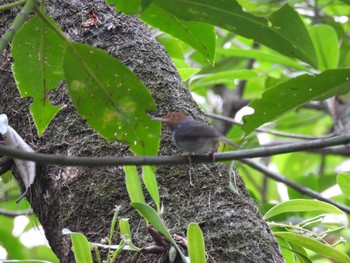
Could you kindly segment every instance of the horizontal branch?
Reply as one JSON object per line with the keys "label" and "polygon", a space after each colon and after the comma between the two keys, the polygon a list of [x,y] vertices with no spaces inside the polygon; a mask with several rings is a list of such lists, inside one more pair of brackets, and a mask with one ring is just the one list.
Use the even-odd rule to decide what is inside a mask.
{"label": "horizontal branch", "polygon": [[[80,157],[38,153],[32,153],[19,150],[6,146],[0,144],[0,155],[19,159],[35,161],[35,162],[68,166],[85,166],[89,167],[106,166],[131,165],[176,165],[187,164],[188,160],[187,156],[163,156],[127,157]],[[303,151],[323,148],[336,145],[341,145],[350,143],[350,135],[346,135],[336,136],[331,138],[321,139],[298,143],[267,147],[261,147],[253,149],[243,150],[238,150],[233,152],[217,153],[214,156],[216,161],[238,160],[248,158],[264,157],[292,152]],[[193,163],[206,163],[213,162],[212,158],[208,155],[196,155],[191,158]]]}

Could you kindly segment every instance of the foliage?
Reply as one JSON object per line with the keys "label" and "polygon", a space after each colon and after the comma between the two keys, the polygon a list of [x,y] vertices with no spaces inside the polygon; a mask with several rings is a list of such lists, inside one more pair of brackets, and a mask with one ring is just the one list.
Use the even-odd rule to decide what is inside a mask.
{"label": "foliage", "polygon": [[[318,232],[310,231],[310,227],[316,226],[320,224],[325,216],[323,213],[343,214],[341,210],[329,204],[320,201],[312,200],[307,200],[296,199],[288,201],[279,204],[270,209],[264,216],[265,220],[275,216],[286,213],[303,211],[312,212],[317,211],[316,216],[294,224],[288,224],[271,222],[270,225],[274,230],[286,259],[290,257],[285,255],[294,252],[299,261],[303,262],[304,260],[309,261],[308,256],[304,249],[308,249],[320,255],[322,255],[335,260],[338,262],[350,262],[350,258],[345,254],[339,251],[326,241],[327,237],[332,233],[346,228],[344,225],[338,228],[330,229],[323,231],[319,230]],[[293,256],[286,262],[296,262]],[[302,251],[302,255],[300,255],[297,251]],[[286,231],[281,231],[280,229],[284,229]]]}
{"label": "foliage", "polygon": [[[266,132],[260,136],[256,130],[261,124],[279,131],[301,135],[318,136],[325,135],[337,125],[336,115],[329,114],[340,102],[347,105],[350,84],[349,27],[348,21],[350,13],[349,1],[337,1],[317,0],[312,5],[302,1],[212,0],[185,0],[163,1],[130,0],[126,6],[125,1],[110,0],[106,2],[116,4],[116,9],[127,14],[137,14],[143,21],[165,33],[157,36],[158,41],[164,46],[188,87],[207,111],[221,112],[223,105],[216,102],[225,100],[225,95],[240,87],[243,95],[239,98],[247,100],[256,113],[245,117],[243,127],[234,126],[227,134],[234,139],[242,141],[244,147],[254,147],[264,140],[271,143],[278,142],[279,137]],[[90,126],[108,139],[128,142],[131,150],[140,155],[155,155],[158,151],[160,128],[159,122],[152,122],[146,112],[155,109],[155,104],[144,84],[123,64],[103,51],[70,41],[46,14],[38,12],[15,35],[11,50],[14,61],[13,71],[21,96],[34,98],[31,110],[39,135],[43,134],[50,121],[62,107],[50,105],[49,93],[64,78],[67,82],[70,94],[77,110]],[[341,242],[343,236],[349,237],[350,233],[342,227],[349,219],[344,215],[336,215],[339,211],[334,207],[314,200],[290,187],[285,188],[251,168],[240,163],[236,163],[250,193],[267,219],[273,216],[277,223],[270,222],[287,262],[329,262],[325,257],[331,257],[340,262],[348,262],[349,244],[333,247]],[[288,178],[318,193],[331,192],[328,198],[349,206],[349,177],[347,173],[338,173],[346,158],[337,153],[331,154],[292,153],[273,157],[267,161],[271,167]],[[146,204],[136,168],[125,168],[129,194],[134,208],[172,242],[171,236],[163,225],[159,216],[161,209],[159,195],[154,173],[151,168],[143,168],[143,178],[145,186],[154,202],[157,212]],[[3,218],[0,245],[5,248],[10,258],[27,259],[30,251],[12,236],[13,219]],[[127,221],[121,220],[118,225],[128,241],[122,238],[112,257],[116,258],[125,246],[132,245]],[[1,187],[5,197],[18,190],[8,187],[8,178],[2,175]],[[315,210],[332,213],[328,220],[315,214]],[[13,209],[12,197],[1,205],[7,209]],[[198,233],[195,243],[202,256],[200,237]],[[116,217],[112,224],[111,233],[115,233]],[[190,226],[189,233],[198,232],[195,226]],[[324,100],[336,96],[327,102],[331,107],[327,108]],[[275,202],[280,204],[269,210]]]}
{"label": "foliage", "polygon": [[[146,112],[155,109],[155,104],[146,87],[125,65],[103,51],[81,44],[75,43],[67,39],[61,31],[47,15],[41,14],[32,18],[19,30],[14,39],[14,44],[12,52],[15,60],[14,65],[15,78],[21,92],[22,96],[30,96],[35,99],[31,107],[31,112],[36,124],[39,136],[43,133],[48,124],[61,107],[52,106],[47,98],[49,90],[56,88],[59,81],[65,79],[73,102],[78,111],[91,127],[95,129],[103,136],[110,140],[118,140],[127,142],[130,146],[130,150],[140,155],[156,155],[158,148],[158,137],[160,130],[160,124],[152,121],[150,117]],[[102,110],[97,110],[101,105],[106,105]],[[26,79],[32,79],[28,86]]]}
{"label": "foliage", "polygon": [[[189,262],[173,237],[169,232],[161,218],[160,214],[155,211],[152,207],[146,204],[137,171],[135,167],[124,167],[126,177],[125,181],[131,202],[131,206],[136,209],[145,220],[147,225],[151,224],[156,230],[158,235],[163,237],[169,241],[173,247],[175,247],[183,262]],[[118,212],[117,208],[111,225],[108,243],[108,247],[109,249],[107,262],[115,262],[122,250],[129,250],[137,252],[142,252],[146,248],[137,248],[132,242],[132,236],[129,223],[127,219],[119,219],[120,238],[121,240],[118,246],[112,245],[112,237],[116,234],[115,226],[118,215]],[[191,262],[204,263],[205,261],[205,251],[203,235],[198,225],[193,223],[189,225],[188,232],[188,245]],[[64,229],[62,234],[70,234],[72,241],[72,247],[74,252],[75,258],[77,262],[90,262],[91,252],[86,237],[81,233],[75,233],[68,230],[69,229]],[[159,197],[158,189],[152,189],[153,194]],[[148,178],[155,175],[147,168]],[[99,245],[91,243],[91,247]],[[110,252],[112,247],[116,251]],[[157,181],[154,177],[152,180]],[[154,201],[158,201],[157,197]]]}

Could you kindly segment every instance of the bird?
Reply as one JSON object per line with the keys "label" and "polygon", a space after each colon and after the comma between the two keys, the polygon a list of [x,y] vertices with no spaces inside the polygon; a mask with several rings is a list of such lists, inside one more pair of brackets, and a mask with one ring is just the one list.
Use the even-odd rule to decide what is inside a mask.
{"label": "bird", "polygon": [[163,122],[172,131],[172,135],[173,141],[179,150],[186,152],[189,154],[202,154],[210,152],[210,155],[213,159],[213,155],[215,151],[215,147],[220,141],[239,149],[239,146],[228,139],[220,132],[211,126],[204,122],[197,120],[192,119],[181,112],[170,112],[164,117],[154,117],[151,119]]}

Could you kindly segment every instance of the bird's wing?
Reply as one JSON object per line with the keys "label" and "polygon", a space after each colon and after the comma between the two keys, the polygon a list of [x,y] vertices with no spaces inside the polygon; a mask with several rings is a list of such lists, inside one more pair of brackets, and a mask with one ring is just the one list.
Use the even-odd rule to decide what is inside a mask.
{"label": "bird's wing", "polygon": [[181,126],[177,131],[177,135],[182,137],[185,138],[199,138],[197,137],[206,138],[215,138],[223,136],[221,133],[209,125],[205,123],[199,121],[191,120],[183,120],[181,124]]}

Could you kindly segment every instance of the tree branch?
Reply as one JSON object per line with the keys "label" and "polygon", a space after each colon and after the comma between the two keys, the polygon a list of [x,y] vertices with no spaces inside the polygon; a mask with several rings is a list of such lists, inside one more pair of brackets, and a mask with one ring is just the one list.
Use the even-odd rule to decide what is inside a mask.
{"label": "tree branch", "polygon": [[14,217],[24,215],[28,215],[34,212],[33,211],[32,209],[23,210],[20,210],[10,211],[3,209],[0,208],[0,215],[6,216],[9,217]]}
{"label": "tree branch", "polygon": [[[6,156],[19,159],[34,161],[40,163],[47,163],[59,165],[74,166],[85,166],[89,167],[106,166],[131,165],[176,165],[187,164],[188,160],[187,156],[161,156],[155,157],[151,156],[137,157],[81,157],[49,154],[25,152],[11,147],[5,146],[0,144],[0,155]],[[315,140],[299,143],[294,143],[283,145],[267,147],[261,147],[253,149],[233,151],[235,152],[216,153],[214,156],[215,160],[216,161],[238,160],[248,158],[264,157],[292,152],[311,150],[323,148],[336,145],[341,145],[350,143],[350,134]],[[196,155],[191,158],[192,163],[206,163],[213,162],[211,156],[207,155]]]}
{"label": "tree branch", "polygon": [[[305,150],[308,152],[314,153],[317,154],[327,155],[329,154],[343,156],[347,157],[350,156],[350,147],[347,145],[338,145],[336,146],[324,148],[314,149]],[[294,140],[275,140],[270,142],[262,145],[265,147],[268,147],[285,145],[293,143],[298,143]]]}
{"label": "tree branch", "polygon": [[261,172],[270,178],[283,183],[296,190],[301,193],[319,200],[326,202],[335,206],[348,214],[350,214],[350,207],[347,206],[324,197],[322,195],[315,191],[301,185],[293,181],[278,173],[274,172],[270,170],[265,166],[254,161],[246,159],[242,159],[241,162]]}

